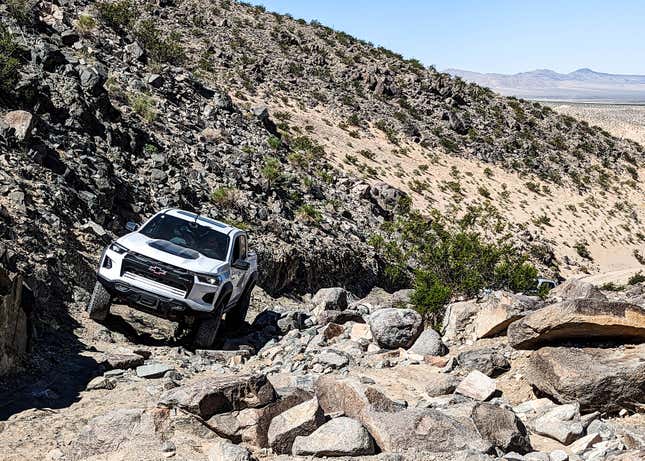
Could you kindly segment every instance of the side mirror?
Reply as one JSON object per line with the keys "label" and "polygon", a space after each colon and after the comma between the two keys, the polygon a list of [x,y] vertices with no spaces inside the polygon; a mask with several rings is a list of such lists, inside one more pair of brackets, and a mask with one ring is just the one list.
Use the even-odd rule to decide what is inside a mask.
{"label": "side mirror", "polygon": [[249,269],[250,268],[250,264],[249,262],[242,259],[239,259],[233,263],[231,267],[245,271]]}
{"label": "side mirror", "polygon": [[125,226],[125,229],[129,231],[129,232],[133,232],[137,230],[139,228],[139,224],[136,223],[132,221],[128,221]]}

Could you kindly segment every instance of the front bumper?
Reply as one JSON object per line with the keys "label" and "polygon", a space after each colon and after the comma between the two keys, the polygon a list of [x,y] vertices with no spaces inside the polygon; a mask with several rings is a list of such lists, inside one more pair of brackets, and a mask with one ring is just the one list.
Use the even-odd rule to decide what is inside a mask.
{"label": "front bumper", "polygon": [[[97,273],[98,280],[112,296],[125,302],[133,307],[140,308],[161,314],[168,313],[174,313],[179,314],[191,311],[206,313],[212,312],[214,308],[214,302],[220,291],[220,287],[202,283],[195,277],[194,283],[188,292],[180,290],[143,276],[127,271],[123,273],[122,266],[125,255],[117,253],[107,248],[102,256]],[[109,258],[109,264],[105,264],[107,258]]]}

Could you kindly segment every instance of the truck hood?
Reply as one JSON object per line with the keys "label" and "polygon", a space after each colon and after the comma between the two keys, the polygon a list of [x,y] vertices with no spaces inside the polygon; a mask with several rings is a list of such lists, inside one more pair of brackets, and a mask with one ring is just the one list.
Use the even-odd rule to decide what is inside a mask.
{"label": "truck hood", "polygon": [[188,258],[179,256],[154,248],[149,245],[152,242],[159,242],[158,240],[152,239],[138,232],[134,232],[118,239],[116,242],[125,247],[130,251],[152,258],[161,262],[182,268],[193,272],[205,274],[214,274],[228,270],[228,265],[225,261],[209,258],[199,253],[197,259]]}

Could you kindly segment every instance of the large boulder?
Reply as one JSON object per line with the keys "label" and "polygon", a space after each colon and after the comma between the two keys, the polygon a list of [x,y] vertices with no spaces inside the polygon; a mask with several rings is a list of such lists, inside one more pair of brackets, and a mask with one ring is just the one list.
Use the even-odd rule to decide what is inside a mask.
{"label": "large boulder", "polygon": [[338,287],[334,287],[332,288],[324,288],[319,290],[312,298],[312,303],[315,307],[315,311],[324,311],[328,310],[341,311],[345,310],[348,306],[348,293],[345,289]]}
{"label": "large boulder", "polygon": [[385,308],[377,311],[370,315],[368,322],[373,336],[377,343],[382,347],[387,349],[408,348],[412,346],[423,330],[423,319],[418,313],[410,309]]}
{"label": "large boulder", "polygon": [[493,293],[486,298],[485,302],[481,303],[480,308],[474,319],[473,327],[476,338],[483,338],[495,336],[504,333],[509,325],[513,322],[521,318],[531,311],[535,309],[537,305],[537,301],[533,298],[523,295],[502,291],[493,292]]}
{"label": "large boulder", "polygon": [[395,412],[404,409],[402,405],[392,400],[375,387],[366,385],[354,377],[342,377],[331,375],[319,377],[315,385],[315,392],[321,407],[326,414],[341,413],[349,417],[362,421],[362,416],[369,411],[388,412]]}
{"label": "large boulder", "polygon": [[268,443],[274,452],[282,454],[290,454],[296,437],[309,435],[324,423],[325,417],[317,399],[313,398],[294,407],[284,412],[277,416],[271,421],[268,432]]}
{"label": "large boulder", "polygon": [[218,376],[200,379],[193,382],[165,392],[159,399],[159,405],[166,407],[179,407],[204,419],[208,419],[216,414],[252,407],[262,407],[276,400],[277,394],[265,375],[231,375],[229,376]]}
{"label": "large boulder", "polygon": [[532,349],[547,344],[571,339],[586,340],[593,338],[618,338],[622,341],[645,341],[645,309],[633,304],[621,302],[612,302],[594,299],[574,299],[565,301],[540,309],[513,323],[508,328],[508,340],[510,345],[518,349]]}
{"label": "large boulder", "polygon": [[28,316],[22,305],[22,277],[18,275],[10,275],[0,267],[0,376],[13,370],[24,358],[28,348],[29,342]]}
{"label": "large boulder", "polygon": [[443,343],[440,335],[434,329],[425,329],[410,348],[409,352],[420,355],[441,356],[445,355],[447,352],[447,348]]}
{"label": "large boulder", "polygon": [[369,433],[359,421],[346,417],[338,417],[324,424],[310,435],[296,437],[293,446],[293,455],[300,456],[331,457],[372,455],[375,451],[374,442]]}
{"label": "large boulder", "polygon": [[261,408],[248,408],[238,411],[215,415],[206,422],[218,434],[236,443],[243,442],[255,447],[268,448],[268,431],[270,423],[276,416],[297,405],[311,399],[311,394],[296,388],[279,389],[280,399]]}
{"label": "large boulder", "polygon": [[479,403],[473,409],[471,417],[479,433],[488,441],[505,452],[513,451],[522,454],[529,453],[532,449],[526,428],[517,416],[511,411],[493,404],[485,403]]}
{"label": "large boulder", "polygon": [[645,398],[645,343],[637,346],[618,349],[546,347],[534,352],[530,357],[526,376],[529,383],[541,393],[550,397],[561,403],[572,403],[579,402],[581,411],[586,412],[598,411],[612,413],[626,407],[631,407],[636,402],[642,402]]}
{"label": "large boulder", "polygon": [[406,193],[384,182],[379,182],[370,186],[369,193],[370,197],[378,206],[382,211],[388,215],[397,209],[402,199],[408,195]]}
{"label": "large boulder", "polygon": [[601,291],[601,290],[591,283],[578,279],[570,279],[555,287],[549,291],[549,298],[553,300],[580,299],[588,299],[607,300],[607,298]]}
{"label": "large boulder", "polygon": [[453,452],[461,450],[472,450],[485,453],[491,450],[492,444],[481,437],[477,432],[472,424],[447,415],[435,409],[423,408],[413,408],[392,413],[369,411],[364,415],[362,423],[368,430],[381,450],[385,452],[405,452],[412,449],[418,452]]}
{"label": "large boulder", "polygon": [[580,419],[579,403],[574,403],[557,406],[547,411],[543,414],[532,420],[529,426],[535,433],[541,435],[557,440],[563,444],[568,445],[579,438],[584,434],[584,427]]}

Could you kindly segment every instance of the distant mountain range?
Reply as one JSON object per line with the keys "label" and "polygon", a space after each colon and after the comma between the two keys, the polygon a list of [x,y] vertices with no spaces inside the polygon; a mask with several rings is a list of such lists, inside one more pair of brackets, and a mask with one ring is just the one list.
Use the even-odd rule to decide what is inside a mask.
{"label": "distant mountain range", "polygon": [[547,69],[542,69],[510,75],[494,73],[480,73],[456,69],[448,69],[444,71],[467,80],[490,88],[504,95],[521,97],[529,99],[585,101],[598,102],[625,102],[645,103],[645,75],[622,75],[596,72],[586,67],[567,74],[563,74]]}

